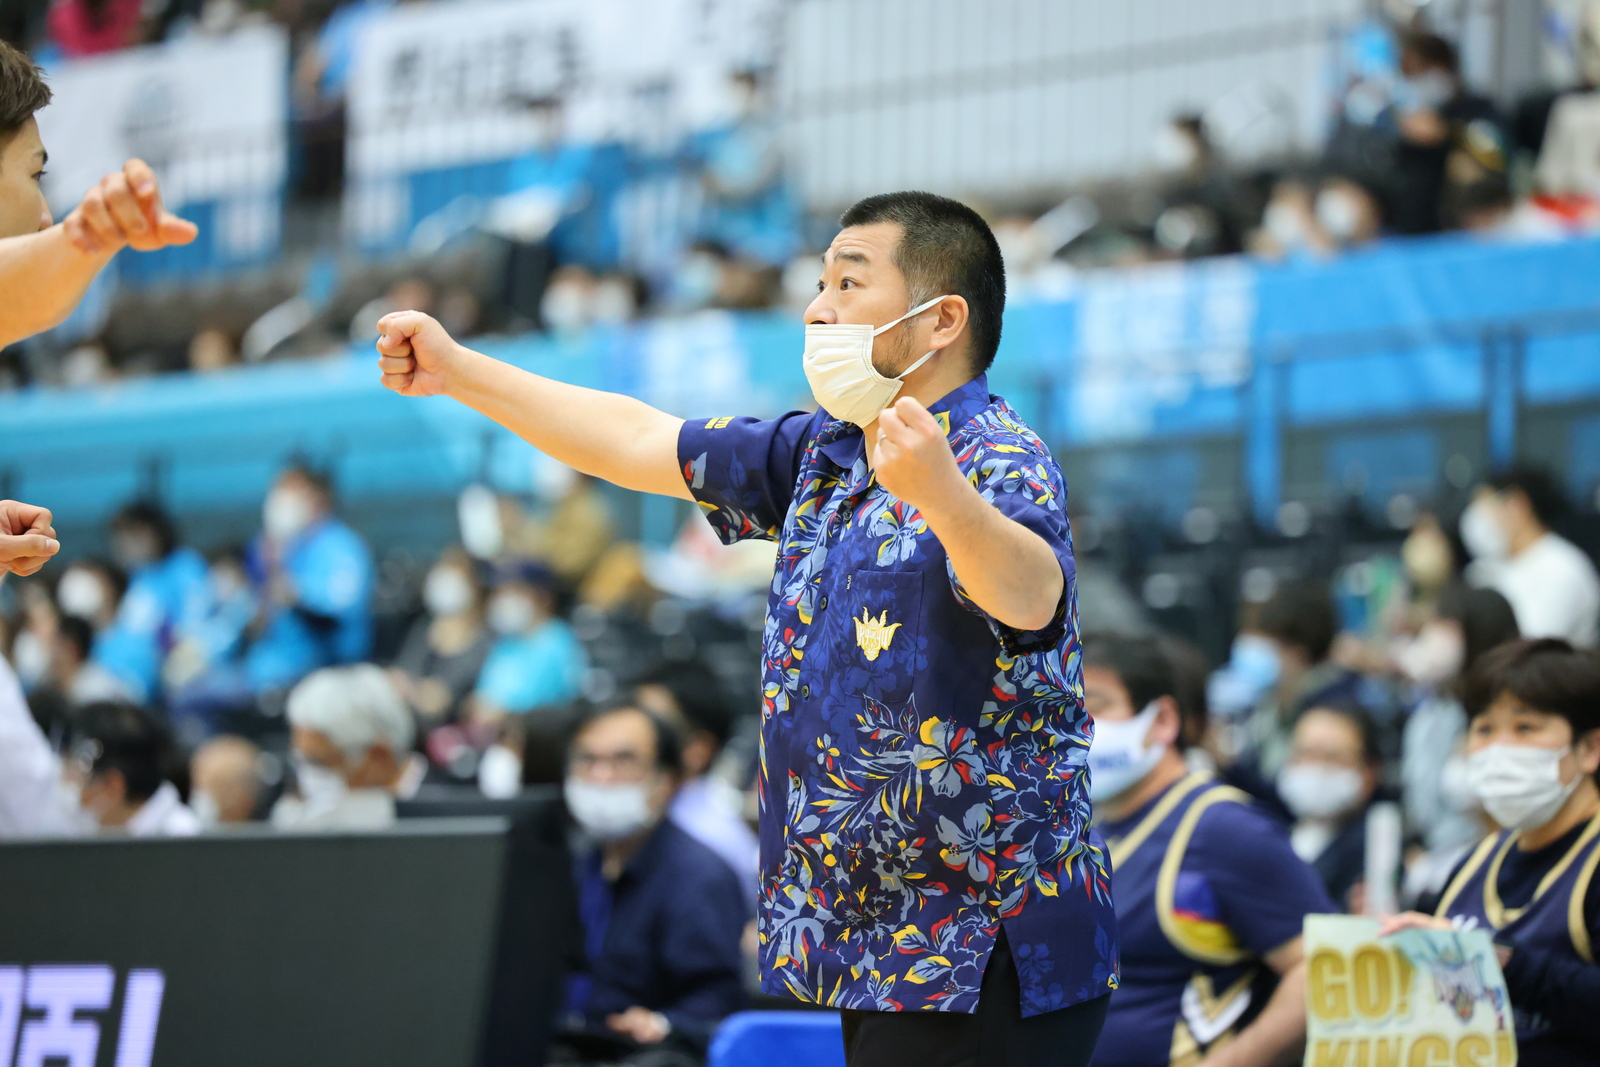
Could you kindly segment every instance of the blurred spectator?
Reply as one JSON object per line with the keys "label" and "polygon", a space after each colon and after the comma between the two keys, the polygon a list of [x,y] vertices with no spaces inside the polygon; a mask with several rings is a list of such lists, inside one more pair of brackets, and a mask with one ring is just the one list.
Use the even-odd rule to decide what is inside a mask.
{"label": "blurred spectator", "polygon": [[66,783],[78,791],[80,806],[102,830],[124,832],[135,837],[195,835],[201,827],[194,813],[185,806],[175,785],[165,777],[172,749],[169,735],[151,714],[131,704],[106,702],[88,705],[76,715],[76,727],[69,743],[70,757],[63,770]]}
{"label": "blurred spectator", "polygon": [[1460,536],[1474,559],[1466,572],[1470,584],[1497,589],[1511,603],[1521,633],[1528,637],[1560,637],[1584,649],[1595,646],[1600,628],[1600,579],[1591,560],[1577,547],[1551,530],[1551,525],[1566,509],[1566,501],[1552,478],[1543,470],[1518,466],[1492,479],[1489,485],[1481,487],[1461,518]]}
{"label": "blurred spectator", "polygon": [[255,744],[242,737],[227,735],[206,740],[195,752],[191,760],[191,784],[190,805],[202,827],[209,828],[246,823],[257,819],[266,787],[262,773],[264,755]]}
{"label": "blurred spectator", "polygon": [[578,860],[580,903],[587,969],[569,982],[568,1013],[582,1035],[617,1039],[604,1060],[614,1062],[636,1049],[656,1047],[702,1053],[715,1026],[741,1002],[740,936],[751,910],[733,872],[719,857],[665,817],[684,773],[678,736],[668,723],[635,707],[619,705],[595,709],[580,723],[570,744],[565,794],[568,809],[592,846]]}
{"label": "blurred spectator", "polygon": [[566,622],[556,616],[553,577],[547,569],[537,564],[521,564],[504,570],[488,605],[487,620],[497,637],[481,672],[472,700],[472,717],[489,722],[571,700],[578,695],[588,665],[586,655]]}
{"label": "blurred spectator", "polygon": [[304,153],[300,171],[300,192],[307,197],[318,198],[334,195],[342,189],[346,94],[357,41],[363,29],[395,6],[395,0],[356,0],[338,5],[312,39],[301,50],[291,78],[297,139]]}
{"label": "blurred spectator", "polygon": [[593,299],[595,284],[593,275],[582,266],[569,265],[560,268],[553,274],[540,299],[539,318],[545,329],[560,334],[573,334],[587,329],[593,320]]}
{"label": "blurred spectator", "polygon": [[1364,876],[1366,849],[1366,815],[1381,777],[1381,759],[1375,727],[1366,712],[1357,705],[1318,703],[1305,710],[1296,723],[1287,760],[1276,779],[1279,796],[1294,818],[1290,841],[1295,853],[1315,868],[1330,896],[1348,911],[1361,911],[1357,888]]}
{"label": "blurred spectator", "polygon": [[1411,830],[1420,836],[1421,852],[1408,863],[1405,886],[1407,899],[1439,891],[1447,874],[1483,832],[1481,809],[1466,787],[1463,744],[1468,720],[1459,698],[1462,680],[1488,651],[1519,636],[1511,605],[1496,591],[1451,585],[1439,596],[1434,616],[1424,624],[1414,638],[1399,648],[1395,659],[1405,675],[1422,690],[1422,697],[1405,721],[1399,771],[1404,812]]}
{"label": "blurred spectator", "polygon": [[284,796],[272,809],[272,824],[283,828],[369,830],[391,826],[395,818],[395,800],[412,797],[425,776],[425,761],[413,754],[414,728],[410,715],[383,670],[369,664],[319,669],[295,686],[288,697],[287,714],[292,733],[296,796]]}
{"label": "blurred spectator", "polygon": [[37,582],[13,583],[12,589],[20,591],[22,619],[11,645],[10,656],[18,679],[24,690],[30,691],[48,678],[51,670],[59,625],[63,615],[45,587]]}
{"label": "blurred spectator", "polygon": [[127,683],[90,658],[93,641],[93,631],[85,620],[71,615],[59,620],[51,654],[48,684],[71,705],[83,705],[100,702],[132,700],[134,695]]}
{"label": "blurred spectator", "polygon": [[119,50],[141,42],[143,24],[143,0],[55,0],[48,13],[47,22],[51,40],[67,58],[74,59]]}
{"label": "blurred spectator", "polygon": [[111,550],[114,561],[130,578],[113,622],[100,631],[94,650],[95,660],[125,683],[137,701],[146,702],[158,695],[163,661],[184,627],[203,613],[208,595],[208,571],[204,559],[191,548],[180,546],[172,522],[157,505],[141,502],[123,507],[111,521]]}
{"label": "blurred spectator", "polygon": [[690,161],[699,163],[701,180],[706,199],[700,230],[708,238],[733,251],[737,257],[764,266],[782,264],[794,253],[801,224],[800,208],[785,183],[780,132],[774,120],[768,74],[759,70],[736,71],[727,78],[727,90],[733,104],[730,122],[696,135],[689,147]]}
{"label": "blurred spectator", "polygon": [[1154,235],[1158,244],[1168,251],[1188,258],[1241,251],[1243,221],[1255,213],[1244,202],[1242,187],[1215,150],[1201,117],[1193,113],[1176,117],[1158,129],[1154,145],[1156,163],[1165,180],[1164,205],[1154,224]]}
{"label": "blurred spectator", "polygon": [[196,373],[208,373],[225,369],[239,361],[238,349],[231,335],[213,326],[197,331],[191,340],[188,349],[188,367]]}
{"label": "blurred spectator", "polygon": [[[1194,700],[1204,671],[1178,665],[1174,647],[1156,638],[1093,634],[1084,640],[1084,702],[1095,723],[1088,764],[1097,829],[1104,836],[1117,872],[1116,903],[1124,976],[1092,1062],[1098,1067],[1195,1061],[1219,1046],[1259,1053],[1243,1062],[1272,1062],[1297,1043],[1304,1027],[1302,924],[1306,915],[1331,909],[1318,877],[1290,850],[1280,827],[1239,792],[1189,770],[1184,755],[1189,737],[1205,732],[1199,707],[1185,709],[1180,690]],[[1203,989],[1215,1002],[1207,1017],[1228,1022],[1198,1027],[1186,1006]],[[1168,869],[1176,874],[1177,893],[1163,902],[1158,883],[1169,882]],[[1284,978],[1274,994],[1272,977],[1256,982],[1251,976],[1263,968]],[[1220,943],[1237,948],[1222,959],[1204,947]],[[1254,1020],[1236,1027],[1247,1007],[1258,1007]]]}
{"label": "blurred spectator", "polygon": [[681,828],[717,854],[738,875],[753,905],[758,878],[758,841],[743,815],[742,773],[737,782],[712,771],[731,734],[735,716],[717,677],[703,661],[666,661],[638,679],[633,698],[641,708],[675,723],[683,736],[683,781],[672,803],[669,816]]}
{"label": "blurred spectator", "polygon": [[508,539],[508,547],[512,552],[536,559],[550,567],[557,578],[569,588],[580,584],[615,540],[614,519],[598,481],[553,460],[546,460],[536,468],[537,487],[541,499],[554,502],[548,512],[538,519],[525,518]]}
{"label": "blurred spectator", "polygon": [[122,575],[108,564],[100,560],[88,558],[73,561],[63,572],[56,587],[56,601],[62,614],[81,618],[88,622],[97,633],[109,626],[115,618],[126,583]]}
{"label": "blurred spectator", "polygon": [[462,550],[453,548],[444,553],[428,572],[422,591],[426,614],[413,624],[391,669],[391,680],[424,729],[458,719],[462,703],[477,682],[491,645],[491,636],[484,622],[483,591],[473,562]]}
{"label": "blurred spectator", "polygon": [[1335,249],[1343,250],[1369,243],[1380,237],[1381,209],[1377,200],[1365,186],[1347,177],[1333,176],[1324,181],[1316,196],[1313,211],[1317,223],[1328,242]]}
{"label": "blurred spectator", "polygon": [[188,618],[163,667],[163,679],[170,715],[182,741],[193,746],[217,731],[225,714],[253,704],[253,696],[243,670],[242,654],[248,630],[259,611],[259,602],[247,575],[243,556],[236,551],[223,551],[211,560],[207,578],[207,594],[202,609]]}
{"label": "blurred spectator", "polygon": [[[1298,711],[1310,705],[1354,701],[1360,688],[1360,676],[1329,658],[1338,629],[1335,606],[1325,584],[1311,579],[1285,584],[1262,608],[1258,628],[1270,641],[1278,667],[1274,686],[1252,711],[1247,728],[1246,751],[1253,754],[1255,767],[1268,782],[1274,780],[1287,758],[1292,733]],[[1240,781],[1247,791],[1257,792],[1261,784]]]}
{"label": "blurred spectator", "polygon": [[1331,251],[1331,244],[1316,217],[1315,197],[1311,184],[1303,179],[1289,178],[1276,182],[1262,216],[1260,227],[1250,234],[1249,247],[1257,254],[1273,259],[1309,254],[1323,255]]}
{"label": "blurred spectator", "polygon": [[411,310],[433,313],[435,303],[435,291],[433,286],[422,277],[408,276],[400,279],[383,294],[364,304],[355,314],[349,323],[348,334],[350,341],[357,344],[370,344],[377,335],[377,322],[385,316],[396,311]]}
{"label": "blurred spectator", "polygon": [[1390,174],[1387,217],[1392,228],[1402,234],[1430,233],[1441,229],[1448,185],[1463,186],[1491,177],[1504,180],[1508,159],[1507,141],[1496,107],[1486,98],[1468,92],[1461,79],[1456,46],[1436,35],[1412,32],[1401,41],[1400,67],[1404,80],[1396,96],[1398,140]]}
{"label": "blurred spectator", "polygon": [[287,467],[274,484],[263,506],[263,532],[251,546],[247,566],[263,603],[254,625],[256,636],[246,655],[248,683],[257,692],[288,686],[318,667],[361,661],[368,653],[371,640],[370,598],[373,581],[373,560],[364,540],[334,515],[330,489],[325,479],[304,466]]}

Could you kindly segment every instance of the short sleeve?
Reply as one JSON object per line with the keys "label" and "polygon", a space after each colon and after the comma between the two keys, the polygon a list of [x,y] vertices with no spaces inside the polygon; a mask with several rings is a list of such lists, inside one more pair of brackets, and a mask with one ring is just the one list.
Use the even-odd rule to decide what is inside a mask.
{"label": "short sleeve", "polygon": [[1075,569],[1071,534],[1066,513],[1066,487],[1060,469],[1048,455],[1019,445],[1000,442],[980,442],[964,468],[980,494],[1004,515],[1040,536],[1049,546],[1062,569],[1064,583],[1061,600],[1052,621],[1040,630],[1020,631],[1004,624],[978,606],[964,590],[952,566],[946,564],[954,596],[966,607],[984,618],[1008,655],[1020,655],[1054,648],[1075,620],[1073,605]]}
{"label": "short sleeve", "polygon": [[1281,828],[1267,816],[1244,803],[1216,803],[1203,813],[1184,859],[1183,872],[1202,875],[1211,885],[1222,920],[1242,945],[1259,958],[1301,935],[1305,914],[1339,913],[1313,868],[1295,854]]}
{"label": "short sleeve", "polygon": [[750,539],[776,541],[794,493],[802,450],[814,433],[813,424],[820,416],[797,410],[770,421],[744,417],[724,417],[686,421],[681,429],[678,444],[679,467],[689,489],[724,545]]}

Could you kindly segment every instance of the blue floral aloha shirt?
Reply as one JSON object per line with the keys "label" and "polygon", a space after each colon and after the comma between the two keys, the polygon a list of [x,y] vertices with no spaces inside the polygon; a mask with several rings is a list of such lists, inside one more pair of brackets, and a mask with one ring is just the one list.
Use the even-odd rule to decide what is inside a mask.
{"label": "blue floral aloha shirt", "polygon": [[723,542],[766,538],[780,545],[764,631],[762,744],[759,770],[761,883],[758,924],[764,991],[851,1009],[974,1012],[986,963],[1002,921],[1017,961],[1025,1016],[1105,995],[1118,985],[1117,941],[1107,853],[1090,830],[1085,768],[1091,727],[1083,706],[1072,550],[1062,474],[1043,444],[981,376],[929,408],[947,431],[959,466],[987,500],[1049,542],[1066,574],[1064,601],[1052,625],[1031,634],[1011,630],[968,599],[924,518],[878,485],[867,465],[861,429],[822,413],[795,412],[771,421],[726,417],[685,423],[678,444],[684,478]]}

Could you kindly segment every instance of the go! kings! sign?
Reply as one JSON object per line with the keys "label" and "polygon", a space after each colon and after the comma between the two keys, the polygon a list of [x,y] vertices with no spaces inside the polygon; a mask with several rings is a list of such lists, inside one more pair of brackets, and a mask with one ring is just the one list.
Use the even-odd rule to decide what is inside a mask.
{"label": "go! kings! sign", "polygon": [[1380,941],[1376,920],[1342,916],[1308,916],[1305,925],[1308,1027],[1304,1067],[1515,1067],[1517,1056],[1511,1005],[1491,939],[1484,930],[1430,931],[1411,929]]}

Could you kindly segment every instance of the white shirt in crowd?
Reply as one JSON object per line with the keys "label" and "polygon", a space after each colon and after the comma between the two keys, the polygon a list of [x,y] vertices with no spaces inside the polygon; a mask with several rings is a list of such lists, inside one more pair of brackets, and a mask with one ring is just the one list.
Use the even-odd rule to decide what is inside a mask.
{"label": "white shirt in crowd", "polygon": [[165,780],[123,827],[126,833],[134,837],[192,836],[200,833],[201,827],[198,817],[183,803],[175,786]]}
{"label": "white shirt in crowd", "polygon": [[1561,637],[1580,647],[1593,647],[1600,642],[1600,578],[1588,557],[1572,543],[1553,533],[1547,533],[1517,555],[1497,560],[1475,560],[1467,574],[1473,585],[1498,590],[1511,605],[1523,637]]}
{"label": "white shirt in crowd", "polygon": [[48,835],[80,835],[92,832],[93,825],[62,786],[61,763],[32,716],[15,673],[4,657],[0,657],[0,838],[9,838]]}

